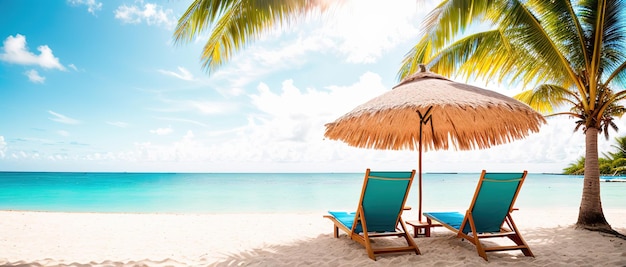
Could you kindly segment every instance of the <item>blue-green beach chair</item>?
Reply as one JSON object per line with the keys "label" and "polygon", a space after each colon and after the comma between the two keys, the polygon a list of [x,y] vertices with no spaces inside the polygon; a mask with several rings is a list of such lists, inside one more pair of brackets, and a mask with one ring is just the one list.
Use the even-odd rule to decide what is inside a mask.
{"label": "blue-green beach chair", "polygon": [[[473,199],[469,208],[465,214],[458,212],[426,212],[422,214],[431,222],[431,220],[437,221],[450,230],[456,232],[458,237],[466,239],[474,244],[476,247],[478,254],[486,260],[488,260],[486,252],[496,251],[519,250],[526,256],[533,256],[529,247],[522,237],[513,220],[511,214],[516,199],[527,174],[527,170],[522,173],[488,173],[483,170],[476,189]],[[506,237],[513,241],[516,245],[506,246],[494,246],[488,247],[480,242],[482,238]]]}
{"label": "blue-green beach chair", "polygon": [[[377,172],[367,169],[365,175],[362,191],[356,212],[347,212],[329,211],[329,215],[323,216],[334,222],[334,237],[339,238],[339,228],[347,233],[349,237],[365,247],[370,258],[376,260],[375,254],[382,253],[407,252],[413,252],[421,254],[413,239],[407,234],[406,227],[401,217],[404,206],[416,171],[406,172]],[[396,247],[373,248],[370,239],[380,237],[391,237],[389,236],[404,237],[408,246]]]}

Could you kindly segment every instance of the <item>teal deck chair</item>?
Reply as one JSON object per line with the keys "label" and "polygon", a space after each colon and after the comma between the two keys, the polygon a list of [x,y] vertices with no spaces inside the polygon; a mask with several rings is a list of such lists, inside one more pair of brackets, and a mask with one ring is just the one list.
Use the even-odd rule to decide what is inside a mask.
{"label": "teal deck chair", "polygon": [[[401,217],[404,206],[416,171],[406,172],[377,172],[367,169],[358,206],[356,212],[329,211],[329,215],[323,216],[334,222],[334,237],[339,238],[339,229],[343,230],[352,239],[363,245],[366,249],[369,258],[376,260],[375,254],[382,253],[407,252],[413,252],[421,254],[413,239],[407,234],[406,227]],[[408,246],[396,247],[373,248],[371,242],[372,237],[404,237]]]}
{"label": "teal deck chair", "polygon": [[[423,213],[429,222],[436,221],[452,231],[457,232],[458,237],[466,239],[475,245],[478,253],[482,257],[486,260],[488,259],[486,252],[496,251],[517,250],[521,250],[525,256],[533,256],[529,247],[520,234],[511,216],[512,209],[527,174],[527,170],[522,173],[488,173],[483,170],[476,189],[473,199],[469,208],[465,214],[458,212],[427,212]],[[487,247],[479,241],[482,239],[496,237],[508,238],[516,244],[508,246],[495,246]]]}

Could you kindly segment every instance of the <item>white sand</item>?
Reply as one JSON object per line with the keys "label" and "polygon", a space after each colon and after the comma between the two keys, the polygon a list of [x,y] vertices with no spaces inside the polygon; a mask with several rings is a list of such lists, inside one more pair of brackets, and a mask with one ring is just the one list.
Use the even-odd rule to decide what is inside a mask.
{"label": "white sand", "polygon": [[[488,253],[489,263],[480,258],[471,244],[455,237],[451,232],[441,228],[435,229],[434,237],[415,239],[423,255],[407,254],[381,255],[376,262],[369,259],[363,247],[343,235],[338,239],[332,238],[332,224],[329,220],[322,218],[323,212],[302,214],[118,214],[0,211],[0,265],[5,266],[249,266],[404,266],[408,265],[441,266],[626,266],[626,241],[594,232],[575,230],[572,226],[576,220],[577,209],[567,210],[522,210],[514,213],[514,219],[536,257],[525,257],[518,251]],[[626,209],[604,211],[607,219],[616,230],[626,234]],[[380,244],[401,242],[399,238],[376,241]],[[404,215],[405,219],[415,219],[415,215],[410,212]]]}

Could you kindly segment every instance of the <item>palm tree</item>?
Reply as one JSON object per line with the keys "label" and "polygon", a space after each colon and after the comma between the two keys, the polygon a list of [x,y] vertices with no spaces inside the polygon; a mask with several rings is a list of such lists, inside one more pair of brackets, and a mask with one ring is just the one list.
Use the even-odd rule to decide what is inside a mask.
{"label": "palm tree", "polygon": [[[610,158],[605,154],[605,157],[601,157],[597,160],[599,160],[599,170],[601,175],[613,175],[621,172],[620,168],[615,164],[619,164],[618,161],[622,161],[624,159],[618,159],[614,160]],[[585,170],[585,157],[581,156],[576,162],[572,163],[567,167],[563,171],[564,174],[573,175],[583,175]]]}
{"label": "palm tree", "polygon": [[609,152],[604,154],[605,157],[614,161],[616,161],[620,159],[625,159],[626,157],[626,136],[621,136],[623,137],[617,137],[614,139],[616,143],[617,144],[611,145],[611,147],[616,149],[616,152]]}
{"label": "palm tree", "polygon": [[[567,115],[577,119],[575,130],[581,129],[586,137],[584,185],[577,226],[582,228],[616,233],[605,219],[601,206],[597,139],[602,132],[607,137],[609,128],[617,129],[612,121],[626,111],[619,103],[626,95],[622,89],[626,81],[626,20],[624,0],[581,0],[574,3],[568,0],[444,0],[424,21],[423,39],[407,54],[398,76],[402,78],[416,71],[420,63],[427,63],[432,70],[447,76],[457,75],[501,82],[521,83],[524,88],[531,88],[516,97],[539,111],[553,115]],[[202,53],[203,66],[210,72],[227,62],[234,53],[269,29],[285,25],[327,8],[326,3],[337,4],[341,0],[195,0],[180,19],[174,35],[177,43],[192,41],[203,31],[211,29],[211,34]],[[477,30],[472,34],[463,34],[466,29]],[[570,110],[554,112],[566,105]],[[481,25],[488,25],[489,29],[481,31]]]}
{"label": "palm tree", "polygon": [[618,151],[614,152],[603,153],[604,157],[605,158],[610,161],[611,167],[610,171],[606,174],[613,175],[622,175],[626,174],[626,135],[621,137],[615,138],[617,145],[610,145]]}
{"label": "palm tree", "polygon": [[[322,0],[195,0],[179,20],[174,33],[174,38],[176,43],[190,42],[207,30],[211,30],[210,36],[204,47],[201,58],[204,68],[210,72],[214,71],[230,59],[233,54],[244,47],[247,43],[259,37],[265,32],[275,27],[285,26],[316,12],[328,11],[328,1]],[[340,4],[343,0],[335,0],[335,4]]]}
{"label": "palm tree", "polygon": [[600,171],[597,141],[599,133],[608,138],[610,129],[618,129],[612,120],[624,114],[625,108],[618,103],[625,98],[626,72],[626,6],[623,0],[582,0],[578,1],[560,0],[445,0],[428,15],[424,23],[424,36],[405,57],[399,76],[404,77],[415,71],[420,63],[425,62],[433,71],[445,75],[458,75],[509,84],[519,84],[526,90],[515,97],[548,116],[565,115],[576,119],[575,131],[581,129],[586,138],[583,191],[577,223],[578,228],[616,233],[607,222],[603,213],[600,196]]}
{"label": "palm tree", "polygon": [[585,157],[583,156],[581,156],[576,162],[572,163],[566,168],[564,170],[564,174],[577,175],[583,175],[584,173],[584,169]]}
{"label": "palm tree", "polygon": [[[610,145],[618,151],[616,152],[610,152],[602,153],[603,157],[599,157],[599,165],[600,173],[606,175],[622,175],[626,174],[626,136],[624,136],[615,138],[617,145]],[[568,167],[564,169],[564,174],[582,175],[584,172],[585,157],[581,156],[575,163],[571,163]]]}

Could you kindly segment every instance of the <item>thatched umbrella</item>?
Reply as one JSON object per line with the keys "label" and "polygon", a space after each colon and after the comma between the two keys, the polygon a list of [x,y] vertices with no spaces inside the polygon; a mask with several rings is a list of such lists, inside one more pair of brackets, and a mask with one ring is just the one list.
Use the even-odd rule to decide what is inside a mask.
{"label": "thatched umbrella", "polygon": [[359,106],[331,123],[326,124],[325,136],[330,139],[343,141],[352,146],[366,148],[398,150],[402,149],[419,150],[419,218],[421,222],[422,190],[422,149],[431,150],[448,149],[452,146],[457,150],[483,149],[526,137],[532,132],[538,132],[540,125],[546,123],[544,117],[525,104],[499,93],[469,85],[452,81],[440,75],[427,71],[421,64],[420,71],[405,79],[391,90]]}

